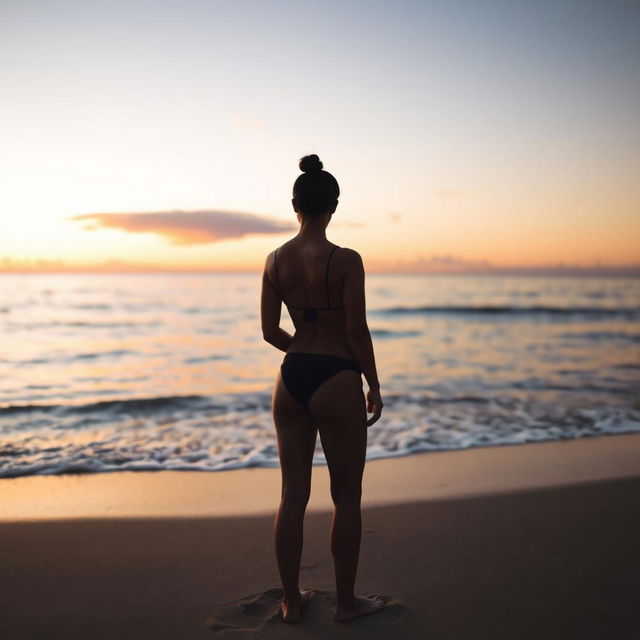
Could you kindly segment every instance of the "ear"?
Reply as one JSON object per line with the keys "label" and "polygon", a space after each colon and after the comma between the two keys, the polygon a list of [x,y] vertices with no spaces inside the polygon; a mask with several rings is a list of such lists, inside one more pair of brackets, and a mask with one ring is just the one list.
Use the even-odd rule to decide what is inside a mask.
{"label": "ear", "polygon": [[334,213],[336,209],[338,204],[338,200],[336,200],[334,205],[333,206],[329,211],[329,213],[333,214]]}
{"label": "ear", "polygon": [[296,213],[298,213],[297,203],[295,198],[291,198],[293,199],[291,200],[293,208]]}

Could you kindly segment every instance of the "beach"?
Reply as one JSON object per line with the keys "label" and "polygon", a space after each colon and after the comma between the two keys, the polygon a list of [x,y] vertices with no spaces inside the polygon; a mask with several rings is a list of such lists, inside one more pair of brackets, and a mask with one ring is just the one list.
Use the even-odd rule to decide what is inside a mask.
{"label": "beach", "polygon": [[368,462],[365,474],[363,504],[363,538],[357,585],[359,593],[380,593],[390,600],[384,612],[341,625],[332,620],[335,593],[328,535],[331,517],[326,467],[314,467],[313,490],[306,523],[300,587],[317,590],[299,625],[285,625],[278,617],[279,581],[272,546],[273,517],[279,494],[278,469],[246,469],[224,472],[135,472],[23,477],[2,480],[0,539],[2,579],[0,637],[7,640],[39,638],[145,639],[255,638],[539,638],[632,640],[640,637],[636,608],[640,587],[640,435],[630,434],[430,453]]}
{"label": "beach", "polygon": [[[301,2],[60,2],[4,2],[0,11],[2,170],[0,208],[6,220],[0,242],[0,640],[379,640],[640,640],[640,231],[639,46],[640,2]],[[302,619],[290,625],[283,618],[281,573],[287,586],[286,618],[297,619],[296,571],[309,467],[313,471],[300,574]],[[355,594],[371,600],[350,599],[360,525],[354,502],[363,458],[362,533]],[[340,623],[331,546],[339,561]],[[282,494],[287,501],[278,518],[278,559],[273,532]],[[339,515],[332,546],[333,491]],[[374,614],[343,621],[381,603]]]}

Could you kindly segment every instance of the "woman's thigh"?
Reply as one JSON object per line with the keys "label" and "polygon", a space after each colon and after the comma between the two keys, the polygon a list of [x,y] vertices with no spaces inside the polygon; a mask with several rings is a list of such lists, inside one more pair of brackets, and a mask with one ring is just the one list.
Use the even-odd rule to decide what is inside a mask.
{"label": "woman's thigh", "polygon": [[335,500],[357,498],[359,494],[365,461],[367,438],[366,413],[366,403],[362,387],[362,379],[359,373],[348,370],[340,372],[321,385],[311,399],[309,404],[314,421],[320,433],[321,440],[331,477],[332,494]]}
{"label": "woman's thigh", "polygon": [[308,499],[311,483],[311,473],[313,457],[317,436],[317,429],[311,414],[297,403],[286,390],[279,370],[276,377],[272,400],[272,411],[277,437],[283,485],[283,495],[285,491],[291,499],[303,500]]}

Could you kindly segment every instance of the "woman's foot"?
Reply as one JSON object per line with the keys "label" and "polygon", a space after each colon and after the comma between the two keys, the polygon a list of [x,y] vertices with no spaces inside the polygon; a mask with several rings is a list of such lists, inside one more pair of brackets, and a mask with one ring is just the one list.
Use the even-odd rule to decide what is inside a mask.
{"label": "woman's foot", "polygon": [[370,594],[366,596],[355,596],[351,606],[347,606],[338,604],[334,618],[338,622],[345,622],[354,618],[369,615],[380,611],[386,604],[385,600],[376,594]]}
{"label": "woman's foot", "polygon": [[313,590],[302,590],[300,593],[300,597],[294,600],[288,601],[285,598],[280,604],[281,612],[283,620],[288,623],[297,623],[301,617],[301,611],[304,605],[312,598],[314,594]]}

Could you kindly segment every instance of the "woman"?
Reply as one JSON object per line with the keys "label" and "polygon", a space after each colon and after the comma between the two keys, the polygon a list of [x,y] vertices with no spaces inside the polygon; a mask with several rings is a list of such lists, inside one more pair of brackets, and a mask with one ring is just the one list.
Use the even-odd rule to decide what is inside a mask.
{"label": "woman", "polygon": [[[317,154],[301,158],[299,166],[302,173],[294,183],[292,204],[300,225],[299,233],[267,256],[263,275],[261,303],[262,332],[265,340],[286,353],[276,380],[272,401],[273,418],[276,428],[282,476],[282,494],[275,524],[275,544],[277,560],[284,591],[281,607],[283,619],[288,622],[298,622],[302,607],[314,594],[309,590],[300,591],[298,583],[303,539],[303,520],[310,493],[312,461],[318,430],[330,473],[332,498],[335,507],[331,533],[331,548],[334,560],[337,592],[335,619],[340,622],[379,611],[386,603],[379,595],[355,596],[354,590],[361,536],[361,486],[365,460],[367,429],[379,419],[383,407],[371,339],[366,320],[363,263],[357,251],[335,246],[327,240],[325,231],[337,206],[340,188],[334,177],[324,170]],[[281,302],[286,305],[295,328],[294,336],[280,328]],[[361,377],[363,373],[369,387],[365,404]],[[374,415],[367,421],[367,410]]]}

